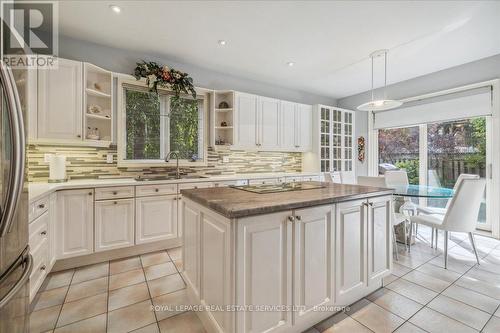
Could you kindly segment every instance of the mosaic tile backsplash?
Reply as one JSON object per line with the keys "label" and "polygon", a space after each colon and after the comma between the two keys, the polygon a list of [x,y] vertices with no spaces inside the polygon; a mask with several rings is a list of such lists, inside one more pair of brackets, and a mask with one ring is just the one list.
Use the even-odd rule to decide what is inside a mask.
{"label": "mosaic tile backsplash", "polygon": [[[69,179],[79,179],[115,176],[120,177],[131,177],[155,174],[171,174],[175,173],[175,168],[168,167],[141,168],[135,167],[119,168],[116,162],[117,154],[116,147],[105,148],[66,146],[28,145],[28,182],[43,182],[48,180],[49,174],[49,166],[44,161],[44,154],[51,153],[67,156],[67,175]],[[208,166],[182,167],[184,172],[211,175],[228,175],[242,173],[291,172],[301,172],[302,158],[301,153],[235,151],[227,149],[214,151],[209,148],[208,155]],[[114,162],[110,164],[106,163],[107,154],[112,154]],[[221,163],[224,156],[229,157],[229,162]]]}

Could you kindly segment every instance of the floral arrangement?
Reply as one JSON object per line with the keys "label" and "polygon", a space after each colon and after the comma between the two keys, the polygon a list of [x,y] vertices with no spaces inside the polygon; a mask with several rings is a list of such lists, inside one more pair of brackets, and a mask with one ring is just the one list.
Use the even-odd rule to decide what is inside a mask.
{"label": "floral arrangement", "polygon": [[133,74],[137,80],[144,78],[146,79],[146,83],[151,91],[157,92],[158,86],[171,89],[177,98],[182,93],[190,94],[195,100],[196,96],[196,92],[193,83],[193,79],[186,73],[174,69],[167,66],[161,66],[155,62],[147,62],[143,60],[142,62],[138,62]]}

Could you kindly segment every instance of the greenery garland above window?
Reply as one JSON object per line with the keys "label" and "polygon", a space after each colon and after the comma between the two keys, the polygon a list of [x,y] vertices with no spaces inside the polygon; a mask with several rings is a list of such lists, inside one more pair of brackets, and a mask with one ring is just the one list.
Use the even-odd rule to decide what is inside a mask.
{"label": "greenery garland above window", "polygon": [[138,62],[133,74],[137,80],[144,78],[146,79],[146,83],[151,91],[157,93],[158,86],[171,89],[177,98],[181,93],[190,94],[195,100],[196,96],[196,92],[193,83],[193,79],[186,73],[174,69],[167,66],[161,66],[155,62],[147,62],[143,60],[142,62]]}

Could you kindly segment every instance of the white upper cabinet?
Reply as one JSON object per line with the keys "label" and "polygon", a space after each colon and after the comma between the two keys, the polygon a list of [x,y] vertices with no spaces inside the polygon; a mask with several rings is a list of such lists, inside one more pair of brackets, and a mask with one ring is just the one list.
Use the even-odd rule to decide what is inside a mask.
{"label": "white upper cabinet", "polygon": [[235,146],[238,148],[256,148],[258,145],[258,131],[257,127],[258,115],[258,96],[249,94],[239,93],[239,92],[235,94],[236,113],[235,111],[236,119],[236,142]]}
{"label": "white upper cabinet", "polygon": [[280,100],[263,97],[259,97],[258,120],[259,137],[258,144],[259,148],[274,150],[280,148],[280,132]]}
{"label": "white upper cabinet", "polygon": [[58,59],[58,67],[54,69],[42,69],[38,70],[38,99],[37,134],[39,139],[49,139],[56,140],[60,139],[82,141],[82,124],[83,112],[82,108],[83,104],[82,99],[82,63],[75,61],[64,59]]}
{"label": "white upper cabinet", "polygon": [[310,151],[312,148],[312,105],[296,104],[296,115],[295,119],[296,125],[295,129],[296,135],[296,148],[300,151]]}
{"label": "white upper cabinet", "polygon": [[285,101],[281,101],[281,147],[285,150],[292,151],[296,150],[297,141],[296,136],[296,103]]}
{"label": "white upper cabinet", "polygon": [[312,148],[312,106],[248,94],[236,92],[235,97],[234,124],[235,122],[235,144],[232,146],[236,149],[252,149],[274,151],[301,152],[310,151]]}

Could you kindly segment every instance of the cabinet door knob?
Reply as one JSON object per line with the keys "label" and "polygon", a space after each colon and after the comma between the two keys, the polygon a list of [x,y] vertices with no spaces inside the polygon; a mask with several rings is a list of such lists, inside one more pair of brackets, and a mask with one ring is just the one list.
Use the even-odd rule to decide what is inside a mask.
{"label": "cabinet door knob", "polygon": [[296,217],[295,215],[295,219],[298,221],[301,221],[301,216],[297,215]]}
{"label": "cabinet door knob", "polygon": [[157,188],[156,187],[155,192],[159,192],[159,189]]}
{"label": "cabinet door knob", "polygon": [[114,201],[113,204],[116,205],[117,203],[117,201]]}
{"label": "cabinet door knob", "polygon": [[77,135],[78,138],[81,138],[81,135]]}
{"label": "cabinet door knob", "polygon": [[89,192],[88,195],[91,196],[92,194],[92,192]]}
{"label": "cabinet door knob", "polygon": [[288,216],[288,220],[291,222],[294,222],[295,218],[294,216]]}
{"label": "cabinet door knob", "polygon": [[40,234],[40,235],[45,236],[47,233],[47,231],[42,231]]}
{"label": "cabinet door knob", "polygon": [[41,266],[40,269],[41,271],[45,271],[46,267],[45,265]]}
{"label": "cabinet door knob", "polygon": [[177,197],[174,197],[173,200],[177,200]]}
{"label": "cabinet door knob", "polygon": [[38,204],[38,208],[42,209],[46,207],[45,206],[44,204],[40,204],[39,206]]}
{"label": "cabinet door knob", "polygon": [[181,200],[182,197],[180,196],[179,195],[178,200]]}
{"label": "cabinet door knob", "polygon": [[113,191],[113,195],[117,195],[118,194],[117,191]]}

